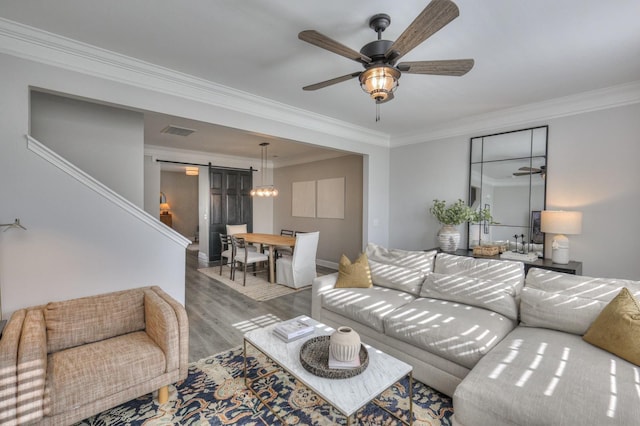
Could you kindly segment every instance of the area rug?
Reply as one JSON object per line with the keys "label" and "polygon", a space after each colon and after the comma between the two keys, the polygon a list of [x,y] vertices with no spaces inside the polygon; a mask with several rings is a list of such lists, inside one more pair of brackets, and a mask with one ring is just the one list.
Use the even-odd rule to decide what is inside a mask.
{"label": "area rug", "polygon": [[[126,403],[80,422],[77,426],[154,425],[227,425],[266,426],[282,424],[244,385],[243,372],[244,361],[242,348],[238,347],[190,364],[188,378],[171,389],[169,402],[159,406],[149,394]],[[274,409],[285,416],[284,420],[291,425],[346,425],[343,417],[320,398],[286,373],[279,372],[255,383],[255,388]],[[414,426],[450,426],[453,412],[451,399],[414,380],[413,394]],[[376,401],[395,413],[406,413],[408,406],[406,380],[395,385],[380,396]],[[369,403],[357,415],[356,424],[393,426],[402,424],[394,419],[375,404]],[[260,372],[270,371],[275,367],[264,355],[251,353],[248,358],[249,374],[253,377]]]}
{"label": "area rug", "polygon": [[236,291],[241,293],[257,301],[263,301],[279,297],[305,289],[295,289],[279,284],[270,284],[266,273],[259,273],[256,277],[248,273],[246,280],[246,286],[243,286],[243,275],[242,271],[236,271],[234,282],[229,279],[230,269],[227,265],[222,267],[222,275],[219,275],[220,267],[199,268],[198,271],[209,277],[222,283]]}

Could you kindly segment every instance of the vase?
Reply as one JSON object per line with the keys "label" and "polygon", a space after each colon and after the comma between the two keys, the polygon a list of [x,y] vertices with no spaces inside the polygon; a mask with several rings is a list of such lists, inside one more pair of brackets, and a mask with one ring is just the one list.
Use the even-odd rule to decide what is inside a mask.
{"label": "vase", "polygon": [[352,361],[359,355],[361,344],[360,337],[357,332],[352,329],[353,328],[343,326],[338,328],[331,336],[330,339],[329,349],[332,355],[336,360],[344,362]]}
{"label": "vase", "polygon": [[460,233],[457,228],[453,225],[443,225],[438,233],[438,237],[440,248],[443,252],[447,252],[451,253],[456,251],[458,248],[460,240]]}

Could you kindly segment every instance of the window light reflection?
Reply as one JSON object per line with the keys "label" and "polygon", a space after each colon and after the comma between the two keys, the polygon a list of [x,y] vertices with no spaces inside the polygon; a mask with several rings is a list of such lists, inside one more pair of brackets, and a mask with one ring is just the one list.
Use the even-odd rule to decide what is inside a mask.
{"label": "window light reflection", "polygon": [[617,382],[616,375],[617,365],[615,359],[611,359],[610,366],[610,383],[611,393],[608,410],[607,411],[607,417],[611,418],[615,417],[617,402]]}

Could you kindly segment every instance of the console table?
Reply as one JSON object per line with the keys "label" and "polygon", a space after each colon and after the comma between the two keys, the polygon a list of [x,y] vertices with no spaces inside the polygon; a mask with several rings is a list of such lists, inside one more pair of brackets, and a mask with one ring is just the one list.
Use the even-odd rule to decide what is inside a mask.
{"label": "console table", "polygon": [[[524,263],[525,275],[531,267],[533,267],[565,273],[577,275],[582,275],[582,262],[578,261],[571,261],[567,264],[559,264],[553,263],[551,259],[538,259],[534,261],[521,261]],[[472,250],[460,249],[451,254],[462,256],[501,260],[499,255],[491,256],[474,256]],[[436,250],[440,252],[442,251],[438,248],[432,248],[427,251]]]}

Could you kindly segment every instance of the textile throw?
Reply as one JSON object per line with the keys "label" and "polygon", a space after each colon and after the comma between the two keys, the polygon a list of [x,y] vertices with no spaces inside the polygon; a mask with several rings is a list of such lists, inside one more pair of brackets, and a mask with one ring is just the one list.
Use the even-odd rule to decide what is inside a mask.
{"label": "textile throw", "polygon": [[[281,423],[244,385],[244,360],[242,348],[237,348],[203,359],[190,365],[188,377],[171,389],[169,401],[161,406],[148,394],[77,423],[84,426],[147,425],[223,425],[268,426]],[[253,384],[254,388],[279,414],[284,416],[286,423],[294,425],[342,425],[347,423],[342,415],[287,373],[280,371]],[[414,426],[448,426],[453,412],[452,399],[414,380],[413,394]],[[408,413],[408,384],[406,378],[389,389],[377,398],[377,403],[398,414]],[[400,425],[399,421],[394,419],[375,404],[370,402],[357,414],[356,423],[362,425]],[[248,374],[253,377],[260,373],[277,367],[267,358],[259,353],[248,356]]]}
{"label": "textile throw", "polygon": [[299,291],[305,289],[295,289],[279,284],[273,284],[269,283],[267,278],[264,273],[255,276],[248,272],[246,279],[246,286],[243,286],[243,274],[242,270],[237,270],[235,274],[235,281],[229,280],[230,269],[227,265],[222,268],[222,274],[219,273],[220,267],[211,267],[198,269],[199,272],[219,282],[224,284],[232,289],[257,301],[269,300],[275,298]]}

